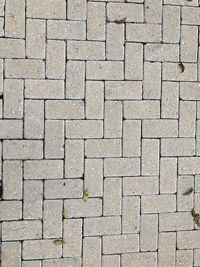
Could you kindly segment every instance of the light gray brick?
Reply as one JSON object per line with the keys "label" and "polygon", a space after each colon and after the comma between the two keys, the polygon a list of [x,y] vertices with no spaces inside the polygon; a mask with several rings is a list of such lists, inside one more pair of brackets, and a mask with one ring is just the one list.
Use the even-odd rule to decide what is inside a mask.
{"label": "light gray brick", "polygon": [[30,221],[26,220],[28,221],[19,221],[3,222],[2,225],[2,240],[5,241],[19,240],[30,239],[40,239],[42,235],[42,222],[38,220]]}
{"label": "light gray brick", "polygon": [[91,158],[95,157],[96,158],[116,157],[120,157],[121,155],[121,140],[117,139],[99,139],[95,140],[91,139],[93,140],[86,140],[85,143],[85,153],[86,157]]}
{"label": "light gray brick", "polygon": [[4,68],[3,59],[0,59],[0,95],[4,94],[3,93],[4,84],[3,77],[4,77],[3,74]]}
{"label": "light gray brick", "polygon": [[18,119],[23,118],[23,94],[24,84],[22,80],[10,79],[5,79],[4,82],[4,97],[3,114],[4,118],[9,118],[9,119],[13,118]]}
{"label": "light gray brick", "polygon": [[39,260],[34,260],[32,261],[22,261],[22,267],[41,267],[42,265],[41,261]]}
{"label": "light gray brick", "polygon": [[90,197],[99,197],[103,195],[103,159],[85,159],[85,167],[84,178],[85,186],[88,190]]}
{"label": "light gray brick", "polygon": [[5,77],[8,78],[12,78],[35,79],[40,79],[45,78],[45,72],[44,74],[45,68],[44,63],[42,60],[24,59],[9,59],[5,60]]}
{"label": "light gray brick", "polygon": [[124,25],[121,25],[113,23],[108,23],[107,25],[107,29],[106,48],[106,59],[111,60],[123,60],[124,58]]}
{"label": "light gray brick", "polygon": [[67,58],[73,60],[104,60],[105,58],[105,44],[104,42],[86,41],[68,41],[67,44]]}
{"label": "light gray brick", "polygon": [[145,47],[145,59],[151,61],[159,61],[164,62],[169,61],[178,62],[179,60],[179,45],[177,44],[146,44]]}
{"label": "light gray brick", "polygon": [[185,69],[182,73],[178,63],[163,62],[162,64],[163,66],[163,80],[170,81],[197,81],[197,65],[193,63],[184,63]]}
{"label": "light gray brick", "polygon": [[95,120],[68,120],[70,121],[66,121],[66,137],[69,139],[75,139],[98,138],[102,138],[103,136],[103,121]]}
{"label": "light gray brick", "polygon": [[196,103],[192,101],[180,101],[180,105],[179,124],[179,137],[195,137],[196,118]]}
{"label": "light gray brick", "polygon": [[183,7],[182,12],[182,24],[196,25],[200,25],[200,15],[199,8],[197,7]]}
{"label": "light gray brick", "polygon": [[[191,250],[177,250],[176,257],[176,263],[177,267],[192,267],[193,265],[193,251]],[[194,251],[194,263],[195,261],[195,249]]]}
{"label": "light gray brick", "polygon": [[64,81],[58,80],[52,80],[48,79],[44,80],[31,80],[31,79],[25,81],[25,96],[26,98],[41,99],[63,99],[64,97]]}
{"label": "light gray brick", "polygon": [[168,231],[170,232],[175,231],[192,230],[193,228],[194,223],[193,222],[193,217],[192,217],[190,212],[177,212],[175,213],[164,213],[159,215],[159,229],[162,233],[164,230],[164,232]]}
{"label": "light gray brick", "polygon": [[162,140],[161,141],[161,156],[173,156],[171,157],[180,156],[194,156],[195,154],[195,139],[193,138],[166,138]]}
{"label": "light gray brick", "polygon": [[200,157],[192,157],[186,158],[188,157],[181,157],[183,158],[179,158],[179,174],[199,174],[200,172]]}
{"label": "light gray brick", "polygon": [[162,23],[162,10],[163,6],[162,5],[162,1],[160,0],[150,1],[152,0],[146,0],[145,3],[145,19],[146,23]]}
{"label": "light gray brick", "polygon": [[63,201],[61,200],[45,200],[43,204],[43,237],[46,238],[58,238],[58,239],[62,237],[62,225],[63,213],[62,215],[63,207]]}
{"label": "light gray brick", "polygon": [[157,250],[158,234],[158,215],[156,214],[145,214],[147,215],[142,215],[141,218],[140,243],[140,247],[141,251],[155,251]]}
{"label": "light gray brick", "polygon": [[0,130],[1,128],[0,135],[0,139],[22,139],[23,133],[23,124],[22,120],[5,120],[7,119],[1,120],[0,118]]}
{"label": "light gray brick", "polygon": [[[86,103],[85,107],[86,113],[86,118],[89,119],[103,119],[104,105],[104,83],[101,81],[86,81],[86,94],[85,99]],[[94,99],[95,97],[95,101],[93,101]]]}
{"label": "light gray brick", "polygon": [[97,61],[88,61],[86,65],[86,78],[89,80],[123,80],[124,76],[124,70],[123,62],[119,61],[101,61],[103,62]]}
{"label": "light gray brick", "polygon": [[139,252],[139,235],[135,234],[124,234],[122,235],[104,236],[103,239],[103,253],[106,254],[122,253]]}
{"label": "light gray brick", "polygon": [[24,159],[42,159],[43,155],[43,142],[39,140],[6,140],[4,141],[3,142],[3,158],[6,159],[19,159],[17,160]]}
{"label": "light gray brick", "polygon": [[142,82],[138,81],[106,81],[105,84],[105,96],[106,100],[131,100],[142,99]]}
{"label": "light gray brick", "polygon": [[1,259],[2,267],[13,266],[21,266],[21,243],[19,242],[2,242],[1,247],[2,258]]}
{"label": "light gray brick", "polygon": [[123,195],[145,195],[158,194],[159,189],[158,186],[158,179],[155,175],[155,177],[149,177],[151,176],[145,177],[139,176],[141,177],[124,177],[123,180]]}
{"label": "light gray brick", "polygon": [[88,2],[87,5],[87,39],[90,40],[105,40],[105,25],[106,19],[105,12],[106,10],[104,1],[103,3],[97,2]]}
{"label": "light gray brick", "polygon": [[159,235],[159,239],[158,258],[158,265],[159,267],[164,266],[175,266],[175,260],[176,242],[176,233],[174,232],[170,232],[172,233],[160,233]]}
{"label": "light gray brick", "polygon": [[145,62],[144,65],[144,79],[143,94],[143,98],[146,99],[160,99],[161,97],[161,63],[159,62]]}
{"label": "light gray brick", "polygon": [[79,100],[50,100],[46,101],[46,119],[83,119],[84,117],[84,105],[83,101]]}
{"label": "light gray brick", "polygon": [[[199,253],[200,255],[200,249],[195,249],[194,252],[194,266],[198,266],[200,263]],[[186,251],[184,250],[183,250],[184,252]],[[192,263],[193,265],[193,260]]]}
{"label": "light gray brick", "polygon": [[193,194],[192,194],[185,196],[184,195],[185,192],[189,190],[187,189],[194,188],[194,177],[192,176],[179,176],[178,178],[178,182],[177,199],[177,210],[180,211],[191,211],[193,207]]}
{"label": "light gray brick", "polygon": [[162,85],[162,89],[161,108],[161,117],[166,119],[166,118],[170,119],[178,118],[179,104],[179,84],[176,82],[163,82]]}
{"label": "light gray brick", "polygon": [[161,40],[161,25],[157,24],[138,23],[130,24],[132,23],[127,23],[126,32],[126,37],[127,41],[140,42],[154,42],[159,43]]}
{"label": "light gray brick", "polygon": [[44,190],[45,195],[45,199],[56,199],[75,198],[81,198],[83,195],[83,183],[82,179],[63,179],[61,180],[46,180],[45,183],[45,192]]}
{"label": "light gray brick", "polygon": [[64,158],[64,121],[56,120],[46,120],[45,123],[45,137],[44,141],[45,149],[45,158],[52,159],[57,158]]}
{"label": "light gray brick", "polygon": [[160,195],[143,195],[141,198],[141,212],[144,213],[159,213],[172,212],[176,210],[176,196],[172,194],[164,194]]}
{"label": "light gray brick", "polygon": [[84,141],[82,140],[67,140],[65,143],[65,178],[77,178],[82,177],[83,173],[84,157]]}
{"label": "light gray brick", "polygon": [[150,175],[148,176],[158,175],[159,173],[159,160],[160,150],[159,152],[160,145],[159,140],[155,139],[143,139],[142,142],[142,157],[141,161],[142,167],[142,175]]}
{"label": "light gray brick", "polygon": [[82,247],[82,220],[80,219],[66,219],[68,220],[64,220],[64,228],[63,239],[66,243],[64,247],[63,248],[63,256],[66,257],[81,257]]}
{"label": "light gray brick", "polygon": [[126,22],[143,22],[144,20],[143,8],[142,5],[138,5],[130,3],[108,3],[107,6],[107,12],[108,20],[111,21],[120,20],[126,18]]}
{"label": "light gray brick", "polygon": [[63,0],[57,0],[56,2],[52,0],[43,0],[42,2],[39,0],[28,0],[27,3],[27,16],[30,17],[34,18],[53,19],[66,19],[66,2]]}
{"label": "light gray brick", "polygon": [[124,118],[127,119],[148,119],[159,118],[160,116],[160,101],[156,100],[143,100],[139,101],[125,101],[124,104]]}
{"label": "light gray brick", "polygon": [[102,200],[99,198],[90,198],[85,202],[84,203],[83,199],[66,199],[64,202],[64,208],[67,210],[68,214],[68,218],[88,217],[94,217],[101,216],[102,214]]}
{"label": "light gray brick", "polygon": [[130,196],[132,197],[123,197],[123,199],[122,204],[123,202],[122,211],[122,232],[123,234],[134,233],[138,233],[140,228],[140,198],[135,196]]}
{"label": "light gray brick", "polygon": [[91,266],[100,267],[101,267],[101,256],[102,250],[101,252],[102,242],[100,237],[85,237],[83,240],[83,267]]}
{"label": "light gray brick", "polygon": [[4,16],[4,13],[5,9],[4,11],[5,4],[5,0],[1,0],[0,3],[0,16]]}
{"label": "light gray brick", "polygon": [[[180,38],[180,8],[179,6],[163,5],[163,41],[169,43],[178,43]],[[174,5],[174,0],[173,3]]]}
{"label": "light gray brick", "polygon": [[90,218],[85,218],[84,221],[84,236],[90,236],[107,235],[120,234],[121,232],[121,217],[119,216],[111,216],[113,217],[108,217]]}
{"label": "light gray brick", "polygon": [[200,100],[200,83],[198,82],[181,82],[180,85],[180,96],[182,100]]}
{"label": "light gray brick", "polygon": [[195,230],[191,231],[179,231],[177,234],[177,247],[180,249],[191,249],[198,248],[200,245],[200,231],[198,230]]}
{"label": "light gray brick", "polygon": [[65,79],[65,61],[66,45],[64,41],[50,40],[48,40],[47,45],[46,64],[46,74],[47,78],[58,79]]}
{"label": "light gray brick", "polygon": [[106,158],[104,161],[104,175],[108,177],[111,176],[136,176],[140,174],[140,162],[139,158]]}
{"label": "light gray brick", "polygon": [[44,101],[40,100],[25,100],[25,107],[24,126],[24,137],[28,139],[43,139],[44,137]]}
{"label": "light gray brick", "polygon": [[80,258],[74,257],[76,258],[63,258],[57,259],[43,260],[43,266],[46,267],[55,267],[53,266],[62,267],[81,267],[81,258]]}
{"label": "light gray brick", "polygon": [[28,58],[43,59],[45,58],[45,41],[46,29],[46,24],[45,20],[31,19],[27,19],[26,22],[26,54]]}
{"label": "light gray brick", "polygon": [[122,136],[122,103],[118,101],[107,101],[105,102],[104,125],[104,137],[107,138],[121,138]]}
{"label": "light gray brick", "polygon": [[76,21],[58,20],[48,20],[47,23],[47,38],[50,39],[68,40],[72,39],[73,40],[85,40],[86,36],[86,23],[83,21]]}
{"label": "light gray brick", "polygon": [[6,0],[5,11],[5,35],[6,37],[19,38],[24,38],[25,36],[25,0],[21,0],[17,1],[13,0],[8,0],[7,2]]}
{"label": "light gray brick", "polygon": [[86,18],[87,4],[86,0],[68,0],[67,3],[67,18],[70,20],[85,20]]}
{"label": "light gray brick", "polygon": [[141,154],[141,122],[137,120],[127,120],[123,121],[123,156],[126,157],[139,157]]}
{"label": "light gray brick", "polygon": [[120,215],[121,213],[122,192],[122,183],[121,178],[115,178],[109,179],[111,178],[105,178],[104,181],[104,193],[103,202],[104,200],[103,207],[103,215],[105,216],[116,215]]}
{"label": "light gray brick", "polygon": [[23,244],[23,259],[27,260],[42,259],[60,258],[62,254],[62,246],[55,246],[53,242],[53,240],[48,240],[43,239],[45,240],[38,240],[24,241]]}
{"label": "light gray brick", "polygon": [[139,253],[134,253],[122,254],[122,266],[130,267],[135,266],[133,267],[138,267],[143,266],[148,267],[157,266],[157,253],[155,252],[145,252],[141,253],[141,252]]}
{"label": "light gray brick", "polygon": [[0,38],[0,57],[3,58],[25,58],[25,41],[23,40],[17,39],[5,38]]}
{"label": "light gray brick", "polygon": [[177,176],[177,159],[173,157],[174,158],[165,158],[161,157],[160,162],[160,193],[174,193],[176,192]]}
{"label": "light gray brick", "polygon": [[198,27],[196,26],[188,26],[182,25],[181,28],[181,47],[180,45],[181,53],[181,58],[180,58],[182,62],[197,62],[197,58],[198,40]]}
{"label": "light gray brick", "polygon": [[23,202],[23,218],[26,219],[42,219],[43,211],[43,183],[42,181],[38,181],[26,180],[27,181],[24,181],[23,191],[24,189]]}
{"label": "light gray brick", "polygon": [[10,221],[14,220],[18,220],[22,219],[22,202],[20,201],[5,201],[5,200],[0,202],[0,211],[1,209],[0,217],[0,221],[5,221],[9,220]]}
{"label": "light gray brick", "polygon": [[103,255],[102,258],[102,267],[109,267],[111,266],[120,267],[120,256],[118,255]]}
{"label": "light gray brick", "polygon": [[3,161],[3,198],[6,199],[10,199],[14,200],[14,199],[18,200],[22,199],[22,186],[23,182],[22,177],[22,162],[20,161]]}
{"label": "light gray brick", "polygon": [[24,178],[27,179],[56,179],[63,178],[63,161],[61,160],[36,160],[34,161],[25,161],[24,164]]}
{"label": "light gray brick", "polygon": [[73,99],[82,99],[84,98],[85,78],[85,62],[81,61],[68,60],[66,64],[66,98]]}
{"label": "light gray brick", "polygon": [[125,50],[125,79],[128,80],[142,80],[143,78],[143,48],[142,44],[134,43],[126,43]]}
{"label": "light gray brick", "polygon": [[154,120],[143,120],[142,129],[142,131],[143,137],[148,138],[155,138],[178,137],[178,122],[177,120],[163,119],[156,119]]}

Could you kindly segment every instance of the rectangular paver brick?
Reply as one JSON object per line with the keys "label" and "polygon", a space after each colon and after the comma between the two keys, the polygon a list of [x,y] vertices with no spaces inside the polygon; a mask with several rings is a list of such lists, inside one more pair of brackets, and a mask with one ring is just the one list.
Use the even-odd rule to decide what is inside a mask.
{"label": "rectangular paver brick", "polygon": [[2,256],[1,260],[2,262],[2,267],[13,266],[21,266],[21,243],[19,242],[3,242],[1,246],[1,250]]}
{"label": "rectangular paver brick", "polygon": [[156,252],[145,252],[141,253],[141,252],[139,253],[134,253],[122,254],[122,266],[130,267],[135,266],[133,267],[138,267],[143,266],[148,267],[157,266],[157,256]]}
{"label": "rectangular paver brick", "polygon": [[67,18],[70,20],[84,20],[86,19],[87,5],[87,1],[85,0],[68,0],[67,3]]}
{"label": "rectangular paver brick", "polygon": [[171,157],[173,158],[165,158],[161,157],[160,162],[160,193],[174,193],[176,192],[177,176],[177,158]]}
{"label": "rectangular paver brick", "polygon": [[101,267],[101,266],[102,242],[100,237],[85,237],[83,240],[83,267],[92,266]]}
{"label": "rectangular paver brick", "polygon": [[125,119],[148,119],[159,118],[160,116],[160,102],[157,100],[143,100],[139,101],[125,101],[124,104],[124,115]]}
{"label": "rectangular paver brick", "polygon": [[3,39],[5,38],[0,38],[0,57],[3,58],[25,58],[25,41],[21,39],[15,39],[9,38]]}
{"label": "rectangular paver brick", "polygon": [[10,221],[14,220],[18,220],[22,219],[22,202],[20,201],[1,201],[0,204],[0,211],[1,209],[0,217],[0,221],[5,221],[9,220]]}
{"label": "rectangular paver brick", "polygon": [[3,158],[6,159],[19,159],[17,160],[24,159],[42,159],[43,155],[43,142],[40,140],[5,140],[3,143]]}
{"label": "rectangular paver brick", "polygon": [[123,253],[138,252],[139,250],[139,235],[137,234],[124,234],[122,235],[115,235],[107,236],[103,237],[103,253],[106,254]]}
{"label": "rectangular paver brick", "polygon": [[63,178],[63,161],[61,160],[36,160],[34,161],[25,161],[24,164],[24,178],[27,179],[56,179]]}

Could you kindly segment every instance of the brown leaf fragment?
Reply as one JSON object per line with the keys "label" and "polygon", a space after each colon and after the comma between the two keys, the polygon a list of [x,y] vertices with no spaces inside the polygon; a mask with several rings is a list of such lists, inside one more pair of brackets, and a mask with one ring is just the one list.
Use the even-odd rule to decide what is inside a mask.
{"label": "brown leaf fragment", "polygon": [[57,239],[59,240],[55,240],[52,242],[56,245],[61,245],[65,243],[62,239]]}
{"label": "brown leaf fragment", "polygon": [[197,226],[200,228],[200,214],[196,213],[195,212],[193,208],[191,212],[191,213]]}
{"label": "brown leaf fragment", "polygon": [[183,73],[185,69],[185,67],[183,63],[180,63],[178,64],[181,71],[181,73]]}
{"label": "brown leaf fragment", "polygon": [[190,188],[182,194],[185,196],[189,195],[193,192],[193,188]]}
{"label": "brown leaf fragment", "polygon": [[121,24],[125,23],[127,18],[125,17],[119,20],[114,20],[114,23]]}
{"label": "brown leaf fragment", "polygon": [[83,201],[86,202],[87,202],[89,195],[87,187],[86,190],[84,187],[83,194]]}

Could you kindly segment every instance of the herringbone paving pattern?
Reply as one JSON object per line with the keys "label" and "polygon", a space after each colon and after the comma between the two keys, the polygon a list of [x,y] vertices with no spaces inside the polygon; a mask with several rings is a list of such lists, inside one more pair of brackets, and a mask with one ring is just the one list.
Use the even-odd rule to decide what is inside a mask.
{"label": "herringbone paving pattern", "polygon": [[198,0],[0,0],[0,176],[2,183],[0,209],[1,233],[1,267],[200,267],[200,76],[199,50],[200,28],[200,9]]}

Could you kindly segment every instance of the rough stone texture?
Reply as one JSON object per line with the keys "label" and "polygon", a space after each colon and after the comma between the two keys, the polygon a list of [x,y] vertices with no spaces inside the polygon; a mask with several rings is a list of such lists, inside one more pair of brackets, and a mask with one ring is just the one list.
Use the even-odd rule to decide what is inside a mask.
{"label": "rough stone texture", "polygon": [[0,207],[1,267],[200,267],[200,229],[192,217],[191,209],[200,214],[200,54],[199,41],[200,13],[199,0],[0,0],[0,193]]}

